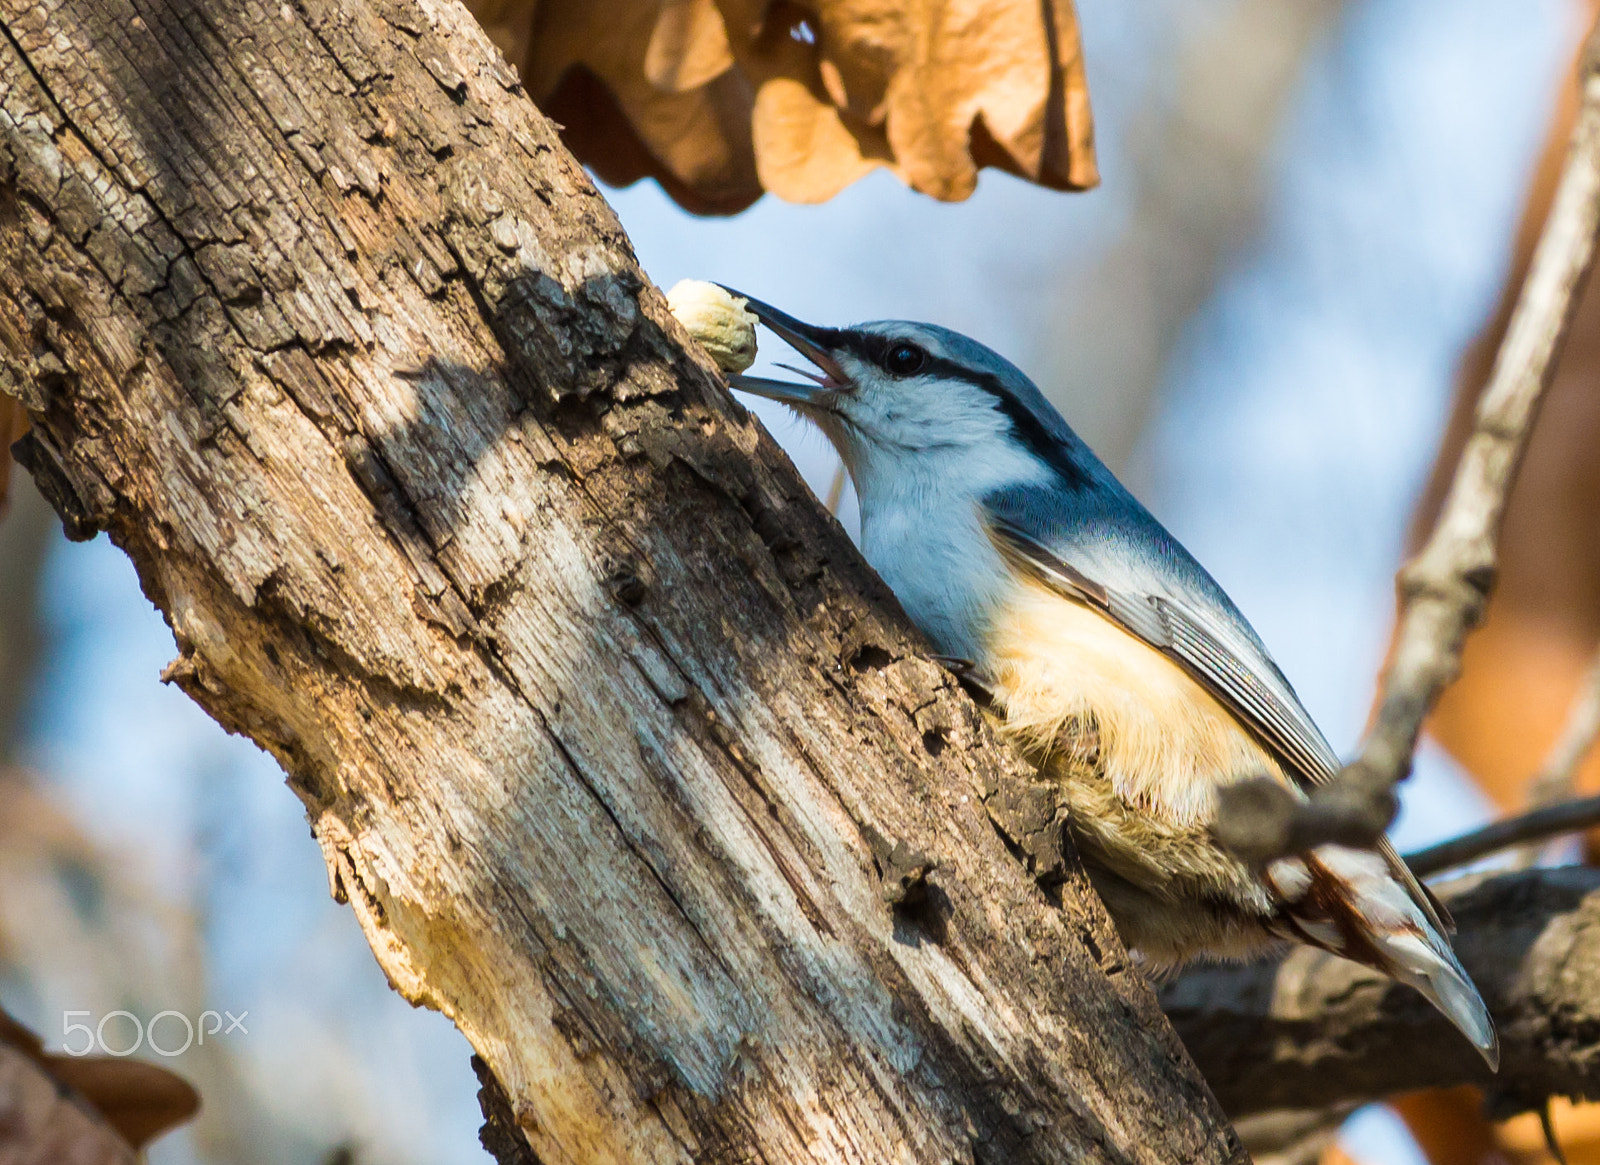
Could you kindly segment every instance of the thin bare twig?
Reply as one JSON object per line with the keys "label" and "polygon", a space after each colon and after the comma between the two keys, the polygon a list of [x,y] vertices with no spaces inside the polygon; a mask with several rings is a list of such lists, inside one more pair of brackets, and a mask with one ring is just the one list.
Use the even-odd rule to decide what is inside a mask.
{"label": "thin bare twig", "polygon": [[1428,877],[1520,844],[1545,840],[1562,834],[1575,832],[1600,824],[1600,795],[1542,807],[1489,825],[1407,855],[1405,860],[1417,877]]}
{"label": "thin bare twig", "polygon": [[[1527,799],[1530,811],[1574,800],[1578,791],[1578,773],[1600,734],[1600,650],[1596,650],[1570,706],[1561,733],[1539,769],[1529,780]],[[1512,861],[1513,868],[1528,868],[1537,865],[1549,838],[1531,839],[1522,846]]]}
{"label": "thin bare twig", "polygon": [[1576,794],[1576,774],[1600,735],[1600,651],[1597,651],[1572,702],[1562,732],[1539,770],[1528,782],[1528,801],[1530,808],[1539,808],[1571,799]]}
{"label": "thin bare twig", "polygon": [[1479,401],[1474,424],[1440,515],[1424,548],[1399,574],[1400,620],[1375,722],[1359,757],[1304,801],[1265,777],[1230,786],[1222,791],[1214,830],[1219,842],[1249,860],[1261,862],[1328,842],[1373,846],[1392,820],[1397,803],[1393,786],[1408,773],[1422,724],[1445,687],[1458,675],[1465,636],[1481,620],[1495,575],[1498,533],[1508,496],[1542,398],[1549,385],[1591,263],[1600,216],[1600,28],[1590,32],[1581,68],[1582,102],[1558,189],[1489,381]]}
{"label": "thin bare twig", "polygon": [[1532,866],[1543,843],[1554,837],[1600,825],[1600,796],[1574,800],[1577,771],[1600,733],[1600,653],[1596,654],[1572,703],[1562,732],[1538,772],[1530,780],[1529,811],[1408,855],[1406,861],[1418,877],[1427,877],[1517,845],[1526,847],[1517,867]]}

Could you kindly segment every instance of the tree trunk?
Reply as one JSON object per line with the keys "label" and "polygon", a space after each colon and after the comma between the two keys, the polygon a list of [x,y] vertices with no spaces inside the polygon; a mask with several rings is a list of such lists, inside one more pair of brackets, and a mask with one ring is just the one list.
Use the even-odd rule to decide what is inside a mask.
{"label": "tree trunk", "polygon": [[[76,538],[109,530],[171,625],[181,654],[165,673],[221,722],[272,752],[305,803],[337,896],[351,902],[386,973],[405,997],[450,1015],[494,1074],[531,1149],[542,1162],[1238,1162],[1244,1155],[1060,840],[1061,816],[944,671],[926,660],[886,593],[758,425],[731,399],[646,282],[615,219],[463,9],[442,0],[0,0],[0,388],[23,398],[36,424],[17,451]],[[1012,848],[1058,882],[1046,893],[991,822],[1010,822]]]}

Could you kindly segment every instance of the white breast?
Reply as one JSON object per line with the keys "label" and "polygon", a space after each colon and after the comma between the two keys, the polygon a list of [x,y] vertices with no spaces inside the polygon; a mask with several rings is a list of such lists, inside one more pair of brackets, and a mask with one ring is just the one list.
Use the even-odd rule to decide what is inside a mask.
{"label": "white breast", "polygon": [[980,663],[1012,575],[985,531],[978,506],[982,498],[1002,486],[1044,479],[1044,470],[1030,458],[997,443],[982,455],[970,448],[903,450],[878,447],[853,450],[850,467],[861,501],[861,547],[869,562],[885,579],[913,621],[943,654]]}

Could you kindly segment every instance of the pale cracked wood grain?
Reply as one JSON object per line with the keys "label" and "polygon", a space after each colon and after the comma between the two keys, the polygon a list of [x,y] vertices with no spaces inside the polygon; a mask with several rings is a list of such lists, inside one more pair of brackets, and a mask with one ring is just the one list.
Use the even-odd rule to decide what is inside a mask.
{"label": "pale cracked wood grain", "polygon": [[[463,9],[439,0],[0,0],[0,389],[22,398],[36,426],[18,453],[77,537],[105,529],[131,556],[181,649],[167,674],[228,728],[248,734],[281,761],[326,855],[334,893],[348,899],[397,989],[456,1021],[498,1080],[532,1149],[546,1165],[664,1162],[1242,1161],[1242,1152],[1060,841],[1060,820],[944,672],[921,656],[891,601],[773,444],[684,343],[604,204]],[[873,845],[886,841],[937,861],[920,907],[888,908]],[[987,802],[1058,884],[1042,891],[989,820]]]}

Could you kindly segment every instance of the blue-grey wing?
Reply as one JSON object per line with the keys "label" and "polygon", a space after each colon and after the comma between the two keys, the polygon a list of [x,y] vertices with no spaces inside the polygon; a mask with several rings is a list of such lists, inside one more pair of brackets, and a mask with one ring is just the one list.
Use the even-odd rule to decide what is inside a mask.
{"label": "blue-grey wing", "polygon": [[[1111,506],[1061,513],[1052,498],[1026,489],[1003,490],[985,500],[986,519],[997,546],[1018,566],[1064,596],[1093,607],[1175,662],[1207,690],[1278,759],[1292,779],[1303,788],[1326,782],[1339,768],[1339,760],[1244,617],[1198,563],[1133,498],[1118,487]],[[1446,933],[1453,929],[1447,910],[1414,876],[1386,838],[1377,849],[1435,927]]]}
{"label": "blue-grey wing", "polygon": [[1197,563],[1145,513],[1132,511],[1139,527],[1088,522],[1089,532],[1042,529],[1038,514],[1003,494],[989,500],[987,517],[996,542],[1015,564],[1057,591],[1094,608],[1179,665],[1219,701],[1272,753],[1303,788],[1326,781],[1338,768],[1338,760],[1287,681],[1236,608]]}

